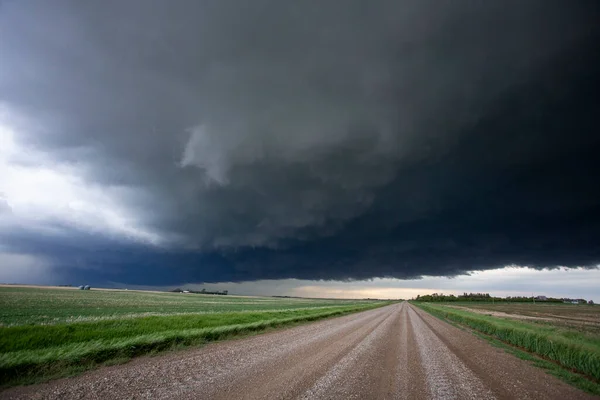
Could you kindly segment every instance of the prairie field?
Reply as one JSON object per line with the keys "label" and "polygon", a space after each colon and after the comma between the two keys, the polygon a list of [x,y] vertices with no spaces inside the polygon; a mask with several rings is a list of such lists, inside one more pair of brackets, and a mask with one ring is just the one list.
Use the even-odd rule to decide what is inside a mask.
{"label": "prairie field", "polygon": [[114,290],[95,290],[85,291],[68,288],[53,289],[21,287],[0,287],[0,327],[28,325],[47,325],[108,320],[119,320],[149,316],[195,315],[205,314],[259,311],[286,311],[306,309],[325,309],[335,307],[364,304],[372,304],[372,301],[288,298],[208,295],[184,293]]}
{"label": "prairie field", "polygon": [[126,361],[132,357],[181,347],[197,345],[237,335],[374,308],[389,303],[374,301],[228,296],[160,292],[89,290],[13,287],[0,287],[0,385],[31,382],[75,373],[100,365]]}
{"label": "prairie field", "polygon": [[546,325],[575,330],[592,335],[600,335],[600,306],[592,305],[580,305],[538,302],[534,303],[498,303],[494,304],[486,303],[479,304],[475,303],[471,304],[462,304],[455,307],[467,309],[473,312],[495,316],[502,318],[521,320],[537,324]]}

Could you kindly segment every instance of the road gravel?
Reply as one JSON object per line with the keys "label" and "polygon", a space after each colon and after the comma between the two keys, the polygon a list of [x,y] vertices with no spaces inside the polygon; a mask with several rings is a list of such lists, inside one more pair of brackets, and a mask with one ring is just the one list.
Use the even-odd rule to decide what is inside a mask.
{"label": "road gravel", "polygon": [[0,398],[13,399],[323,399],[591,399],[595,398],[567,384],[465,331],[437,319],[405,302],[368,311],[241,339],[215,343],[196,349],[175,352],[160,356],[138,358],[127,364],[103,368],[75,377],[32,386],[11,388],[0,393]]}

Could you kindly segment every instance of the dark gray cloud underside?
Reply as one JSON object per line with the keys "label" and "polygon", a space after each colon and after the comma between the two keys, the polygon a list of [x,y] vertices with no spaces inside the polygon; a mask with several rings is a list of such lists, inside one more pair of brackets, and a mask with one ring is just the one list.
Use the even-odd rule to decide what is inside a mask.
{"label": "dark gray cloud underside", "polygon": [[[513,264],[536,267],[594,267],[600,263],[600,103],[598,6],[591,2],[505,2],[500,6],[455,2],[369,2],[321,2],[314,8],[303,3],[269,2],[176,2],[172,5],[131,1],[111,5],[65,2],[49,10],[41,2],[31,14],[15,13],[11,27],[25,36],[0,40],[9,60],[0,71],[0,99],[26,115],[37,115],[47,128],[43,136],[32,132],[20,138],[65,160],[81,161],[78,148],[92,148],[82,163],[82,174],[93,184],[132,187],[136,194],[122,198],[143,226],[171,240],[161,249],[63,227],[62,237],[41,236],[33,229],[0,233],[5,249],[47,258],[70,279],[152,285],[292,278],[342,280],[380,277],[417,278],[423,275],[451,276]],[[31,21],[46,11],[46,19],[63,24],[41,24],[35,29],[18,28],[17,23]]]}

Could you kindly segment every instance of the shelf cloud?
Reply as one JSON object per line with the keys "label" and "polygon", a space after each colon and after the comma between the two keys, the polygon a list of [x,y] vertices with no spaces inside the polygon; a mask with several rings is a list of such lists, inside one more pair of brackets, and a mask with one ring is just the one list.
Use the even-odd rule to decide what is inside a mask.
{"label": "shelf cloud", "polygon": [[166,285],[184,282],[232,282],[271,279],[348,280],[382,278],[414,279],[423,276],[453,276],[516,264],[534,268],[579,267],[594,268],[600,263],[599,106],[598,7],[591,2],[509,1],[498,3],[403,1],[157,1],[85,2],[58,0],[0,3],[0,255],[46,266],[64,276],[147,285]]}

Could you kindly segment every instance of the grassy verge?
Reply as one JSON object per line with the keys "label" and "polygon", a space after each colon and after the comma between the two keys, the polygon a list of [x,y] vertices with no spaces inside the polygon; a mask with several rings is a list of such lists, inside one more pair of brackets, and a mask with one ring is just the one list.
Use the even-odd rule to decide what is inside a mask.
{"label": "grassy verge", "polygon": [[575,331],[547,326],[540,326],[524,322],[498,318],[442,306],[423,303],[414,303],[419,307],[435,316],[461,324],[499,340],[530,352],[552,361],[565,368],[584,375],[596,385],[600,381],[600,338],[594,338]]}
{"label": "grassy verge", "polygon": [[536,367],[541,368],[545,370],[552,375],[582,390],[595,395],[600,395],[600,385],[579,374],[566,369],[554,362],[546,360],[528,352],[518,349],[488,335],[475,331],[474,333],[479,337],[487,341],[492,345],[501,349],[521,359],[529,362]]}
{"label": "grassy verge", "polygon": [[267,329],[332,317],[379,307],[390,303],[375,303],[335,307],[267,312],[239,312],[186,316],[168,316],[52,325],[46,326],[22,326],[3,328],[0,337],[0,386],[4,387],[19,384],[36,382],[81,372],[99,365],[122,362],[136,356],[150,354],[175,348],[197,345],[233,336],[252,333]]}

